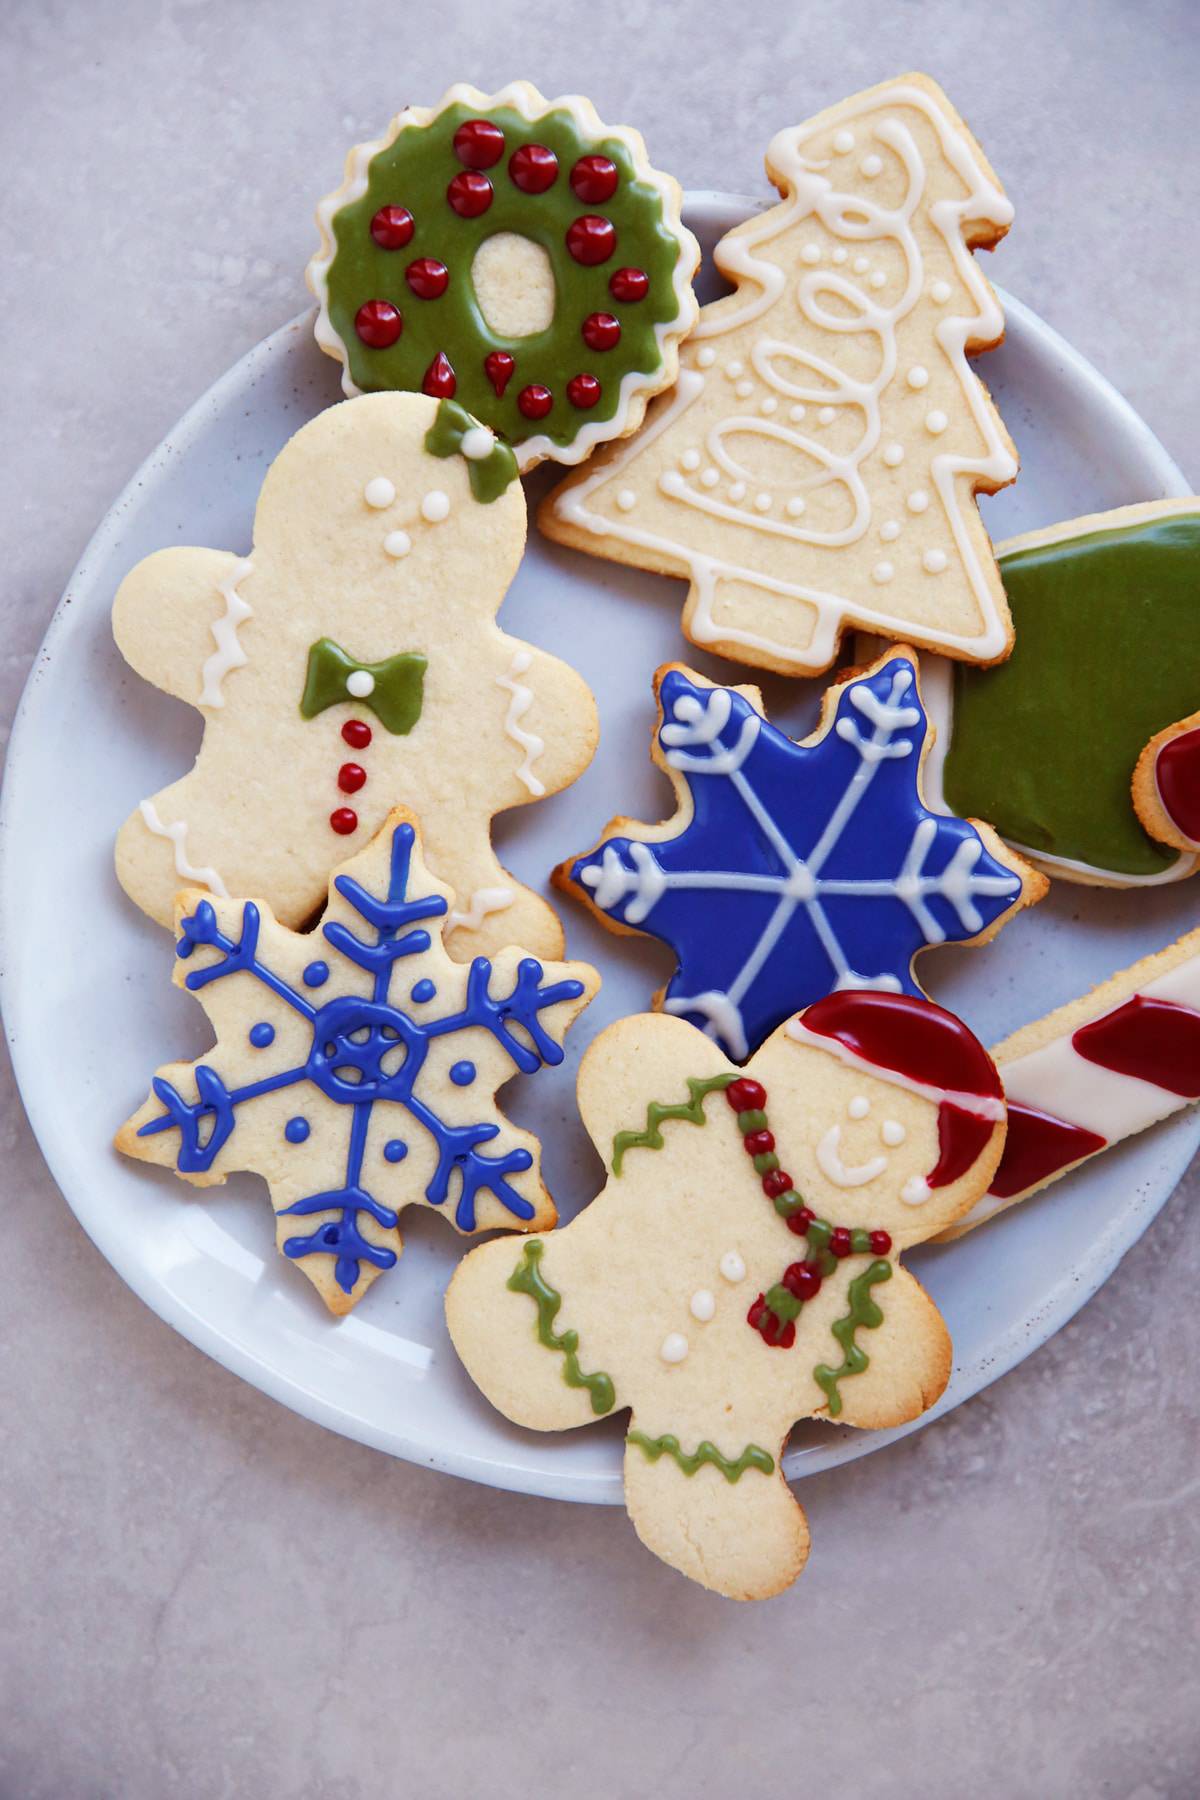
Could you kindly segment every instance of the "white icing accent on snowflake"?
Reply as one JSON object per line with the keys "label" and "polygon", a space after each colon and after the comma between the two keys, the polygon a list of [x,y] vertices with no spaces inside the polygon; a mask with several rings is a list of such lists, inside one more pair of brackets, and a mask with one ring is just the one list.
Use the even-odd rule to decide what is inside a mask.
{"label": "white icing accent on snowflake", "polygon": [[682,695],[675,704],[672,723],[664,725],[660,735],[664,744],[669,745],[666,761],[680,772],[732,775],[739,771],[757,738],[762,719],[756,716],[748,717],[743,723],[736,745],[730,749],[719,747],[702,757],[688,755],[684,747],[712,747],[729,719],[732,698],[725,689],[714,689],[703,705],[691,695]]}

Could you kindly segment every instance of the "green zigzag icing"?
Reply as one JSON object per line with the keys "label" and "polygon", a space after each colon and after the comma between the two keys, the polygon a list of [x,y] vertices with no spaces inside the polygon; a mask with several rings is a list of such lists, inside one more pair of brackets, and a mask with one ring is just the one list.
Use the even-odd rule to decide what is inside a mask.
{"label": "green zigzag icing", "polygon": [[558,1335],[553,1331],[553,1321],[562,1304],[562,1297],[546,1280],[539,1266],[545,1245],[538,1239],[526,1241],[521,1260],[506,1284],[510,1290],[526,1294],[534,1300],[537,1308],[536,1335],[545,1347],[558,1351],[564,1358],[563,1378],[568,1386],[575,1388],[585,1387],[589,1390],[593,1413],[603,1415],[615,1406],[615,1390],[611,1377],[602,1370],[587,1374],[582,1371],[578,1358],[578,1334],[572,1329]]}
{"label": "green zigzag icing", "polygon": [[733,1072],[705,1079],[687,1078],[690,1102],[669,1104],[652,1101],[648,1104],[645,1128],[639,1131],[627,1130],[616,1133],[613,1142],[612,1168],[614,1176],[620,1176],[625,1152],[634,1148],[662,1149],[664,1142],[659,1126],[665,1120],[682,1120],[698,1126],[705,1123],[704,1100],[710,1092],[728,1087],[736,1077]]}
{"label": "green zigzag icing", "polygon": [[842,1412],[842,1402],[837,1383],[844,1377],[864,1372],[869,1365],[869,1358],[855,1341],[855,1332],[859,1327],[873,1329],[883,1323],[883,1313],[871,1295],[870,1288],[891,1278],[893,1265],[886,1259],[877,1259],[849,1284],[849,1311],[832,1323],[831,1330],[843,1350],[843,1361],[836,1370],[825,1364],[818,1364],[813,1376],[827,1395],[829,1416],[836,1417]]}
{"label": "green zigzag icing", "polygon": [[710,1440],[703,1440],[693,1453],[684,1452],[677,1437],[668,1433],[652,1439],[636,1429],[627,1434],[627,1442],[638,1446],[653,1464],[665,1453],[671,1456],[685,1476],[692,1477],[706,1462],[717,1468],[729,1483],[736,1483],[749,1467],[768,1475],[774,1472],[775,1460],[757,1445],[748,1444],[736,1460],[727,1459]]}

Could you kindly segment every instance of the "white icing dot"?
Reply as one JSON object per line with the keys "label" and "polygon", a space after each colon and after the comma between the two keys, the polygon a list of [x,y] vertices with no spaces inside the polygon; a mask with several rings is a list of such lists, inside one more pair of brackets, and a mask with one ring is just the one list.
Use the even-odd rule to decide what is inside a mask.
{"label": "white icing dot", "polygon": [[836,264],[840,265],[845,263],[848,259],[848,251],[843,247],[839,246],[833,250],[831,260]]}
{"label": "white icing dot", "polygon": [[806,510],[806,501],[801,495],[795,495],[787,501],[785,510],[790,517],[800,517]]}
{"label": "white icing dot", "polygon": [[364,699],[370,696],[376,687],[375,679],[367,670],[355,670],[346,679],[346,690],[353,697],[357,699]]}
{"label": "white icing dot", "polygon": [[928,370],[922,365],[916,364],[909,369],[906,377],[909,387],[915,390],[923,389],[928,383],[929,379]]}
{"label": "white icing dot", "polygon": [[915,514],[920,514],[926,511],[929,505],[929,495],[924,489],[916,489],[908,495],[906,503],[909,511]]}
{"label": "white icing dot", "polygon": [[834,407],[829,406],[824,406],[819,411],[817,416],[820,424],[826,425],[832,422],[836,416]]}
{"label": "white icing dot", "polygon": [[915,1176],[908,1181],[901,1190],[900,1199],[908,1205],[918,1205],[924,1203],[929,1198],[932,1191],[927,1181],[922,1176]]}
{"label": "white icing dot", "polygon": [[367,505],[376,509],[388,508],[396,499],[396,490],[394,485],[387,477],[377,477],[368,481],[364,488],[364,499]]}
{"label": "white icing dot", "polygon": [[495,435],[488,427],[481,425],[473,425],[464,432],[460,446],[462,454],[470,461],[481,461],[490,456],[495,446]]}
{"label": "white icing dot", "polygon": [[877,270],[872,272],[868,279],[868,285],[873,289],[879,290],[885,285],[886,279],[886,275],[881,271]]}
{"label": "white icing dot", "polygon": [[875,565],[872,570],[872,579],[879,584],[884,584],[892,580],[894,573],[894,568],[891,562],[883,560]]}
{"label": "white icing dot", "polygon": [[749,379],[744,379],[738,381],[735,385],[735,392],[739,398],[747,398],[753,393],[754,387],[753,381]]}
{"label": "white icing dot", "polygon": [[887,520],[880,526],[880,538],[884,541],[893,541],[899,537],[902,529],[900,522],[895,520]]}
{"label": "white icing dot", "polygon": [[801,403],[796,403],[789,410],[789,418],[794,422],[800,422],[806,417],[806,409],[805,405]]}
{"label": "white icing dot", "polygon": [[861,165],[861,173],[871,180],[880,174],[883,167],[882,159],[878,155],[872,154],[864,158]]}
{"label": "white icing dot", "polygon": [[870,1101],[866,1096],[857,1095],[850,1100],[847,1111],[850,1118],[858,1120],[864,1118],[870,1111]]}
{"label": "white icing dot", "polygon": [[765,415],[773,414],[777,410],[778,404],[778,400],[773,396],[768,396],[760,403],[760,411]]}
{"label": "white icing dot", "polygon": [[411,540],[408,534],[400,529],[387,534],[382,545],[387,556],[399,559],[408,555],[411,549]]}
{"label": "white icing dot", "polygon": [[807,264],[817,264],[821,259],[821,251],[816,243],[806,243],[800,252],[801,260]]}
{"label": "white icing dot", "polygon": [[746,492],[746,484],[739,480],[730,484],[728,492],[731,500],[735,502],[739,502],[744,499]]}
{"label": "white icing dot", "polygon": [[946,414],[937,408],[927,414],[925,421],[926,428],[932,435],[938,435],[945,431],[949,422]]}
{"label": "white icing dot", "polygon": [[672,1332],[665,1337],[660,1348],[660,1354],[663,1361],[669,1364],[676,1364],[682,1362],[688,1354],[688,1340],[682,1333]]}
{"label": "white icing dot", "polygon": [[450,501],[447,494],[440,490],[432,490],[424,496],[421,505],[421,515],[429,522],[439,522],[445,519],[450,511]]}
{"label": "white icing dot", "polygon": [[755,495],[754,506],[757,511],[764,513],[770,510],[772,503],[772,497],[769,492],[763,491]]}
{"label": "white icing dot", "polygon": [[881,1129],[881,1138],[884,1144],[893,1147],[898,1146],[904,1142],[907,1134],[904,1125],[896,1120],[888,1119],[883,1122]]}
{"label": "white icing dot", "polygon": [[740,360],[735,359],[731,361],[726,365],[725,372],[728,378],[734,380],[742,374],[744,366]]}
{"label": "white icing dot", "polygon": [[719,1263],[719,1269],[723,1278],[731,1283],[737,1283],[744,1279],[746,1274],[746,1266],[742,1257],[737,1251],[730,1251],[723,1254]]}
{"label": "white icing dot", "polygon": [[704,470],[700,478],[702,485],[708,488],[714,487],[718,484],[719,478],[719,473],[716,468],[711,466]]}
{"label": "white icing dot", "polygon": [[887,467],[897,467],[904,461],[905,453],[904,446],[897,442],[892,442],[885,447],[882,453],[882,459]]}
{"label": "white icing dot", "polygon": [[859,254],[854,258],[852,266],[854,272],[861,274],[866,272],[870,266],[869,258],[863,254]]}
{"label": "white icing dot", "polygon": [[930,295],[935,304],[943,304],[950,299],[952,291],[951,285],[944,280],[937,280],[932,283],[930,290]]}
{"label": "white icing dot", "polygon": [[706,1289],[700,1289],[693,1295],[689,1304],[689,1310],[696,1319],[702,1322],[708,1322],[714,1317],[716,1308],[715,1297],[711,1291]]}
{"label": "white icing dot", "polygon": [[635,505],[637,499],[636,492],[627,488],[619,490],[616,499],[616,504],[621,511],[631,511]]}
{"label": "white icing dot", "polygon": [[701,459],[699,452],[694,449],[690,449],[684,452],[680,460],[683,468],[689,471],[694,471],[699,467]]}
{"label": "white icing dot", "polygon": [[698,351],[696,359],[697,365],[702,368],[711,367],[715,360],[715,352],[711,346],[704,346]]}
{"label": "white icing dot", "polygon": [[833,135],[832,144],[836,154],[846,154],[853,149],[855,142],[854,134],[847,129],[840,129]]}
{"label": "white icing dot", "polygon": [[927,573],[934,574],[942,572],[947,568],[947,556],[941,549],[930,549],[925,552],[922,558],[922,564]]}

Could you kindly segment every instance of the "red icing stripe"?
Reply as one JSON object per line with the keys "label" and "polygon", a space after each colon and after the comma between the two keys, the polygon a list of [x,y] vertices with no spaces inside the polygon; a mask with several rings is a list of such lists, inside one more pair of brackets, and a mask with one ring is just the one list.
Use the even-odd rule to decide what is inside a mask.
{"label": "red icing stripe", "polygon": [[980,1117],[947,1103],[941,1103],[938,1116],[939,1160],[926,1179],[931,1189],[949,1185],[969,1170],[987,1145],[997,1121]]}
{"label": "red icing stripe", "polygon": [[836,1039],[862,1060],[940,1090],[985,1097],[1001,1097],[1003,1090],[996,1068],[984,1047],[958,1018],[927,999],[875,990],[842,990],[811,1005],[800,1015],[802,1025],[810,1032]]}
{"label": "red icing stripe", "polygon": [[1077,1053],[1089,1062],[1152,1084],[1187,1099],[1200,1098],[1200,1013],[1168,1001],[1136,995],[1119,1008],[1081,1027],[1073,1034],[1072,1043]]}
{"label": "red icing stripe", "polygon": [[988,1191],[999,1198],[1008,1198],[1023,1192],[1070,1165],[1103,1149],[1108,1141],[1096,1133],[1010,1100],[1008,1107],[1008,1131],[1001,1161]]}
{"label": "red icing stripe", "polygon": [[1155,771],[1159,795],[1164,808],[1173,822],[1186,837],[1195,842],[1200,842],[1200,728],[1184,733],[1165,743],[1160,749],[1156,758]]}

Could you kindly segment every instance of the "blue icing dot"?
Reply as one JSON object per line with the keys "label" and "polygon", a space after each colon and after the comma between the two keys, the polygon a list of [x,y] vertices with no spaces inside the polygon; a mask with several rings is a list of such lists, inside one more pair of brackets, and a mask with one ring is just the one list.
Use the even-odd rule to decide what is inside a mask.
{"label": "blue icing dot", "polygon": [[402,1162],[408,1153],[408,1146],[403,1140],[394,1139],[385,1144],[383,1153],[386,1160],[392,1163]]}
{"label": "blue icing dot", "polygon": [[324,961],[316,960],[306,966],[303,972],[303,982],[310,987],[319,987],[325,983],[329,975],[328,965]]}
{"label": "blue icing dot", "polygon": [[462,1086],[470,1085],[476,1078],[476,1067],[471,1061],[463,1060],[454,1064],[449,1071],[451,1080],[455,1085]]}
{"label": "blue icing dot", "polygon": [[252,1026],[248,1035],[250,1043],[257,1048],[266,1048],[273,1042],[276,1034],[273,1026],[266,1022],[259,1022]]}
{"label": "blue icing dot", "polygon": [[289,1142],[295,1144],[303,1143],[310,1135],[310,1124],[303,1116],[296,1116],[289,1120],[285,1127],[284,1135]]}
{"label": "blue icing dot", "polygon": [[416,982],[411,991],[411,999],[417,1003],[424,1003],[434,998],[436,994],[436,985],[432,980],[425,978]]}

